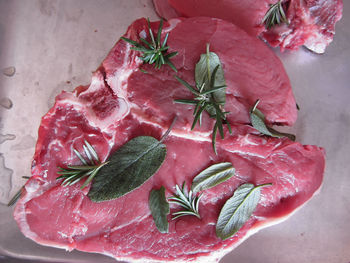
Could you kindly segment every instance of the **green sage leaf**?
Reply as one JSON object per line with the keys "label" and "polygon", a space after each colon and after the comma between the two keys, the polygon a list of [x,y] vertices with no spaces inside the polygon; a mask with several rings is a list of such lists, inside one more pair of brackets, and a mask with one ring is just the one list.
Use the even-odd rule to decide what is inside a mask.
{"label": "green sage leaf", "polygon": [[108,159],[109,163],[101,168],[97,177],[95,177],[88,195],[91,200],[95,202],[99,202],[114,199],[124,195],[139,187],[154,174],[158,171],[164,160],[166,155],[166,146],[153,137],[147,136],[139,136],[129,141],[121,147]]}
{"label": "green sage leaf", "polygon": [[221,163],[215,164],[211,166],[204,170],[200,173],[193,179],[192,186],[192,190],[194,193],[211,188],[229,179],[234,175],[235,171],[235,170],[230,162],[224,162],[226,163]]}
{"label": "green sage leaf", "polygon": [[[209,52],[209,43],[207,46],[207,51],[205,54],[201,54],[199,62],[195,65],[195,80],[198,87],[203,87],[203,91],[209,90],[215,87],[226,86],[226,84],[224,76],[224,72],[219,58],[217,54],[213,52]],[[216,103],[224,105],[226,101],[226,89],[222,88],[217,90],[212,93],[212,95]],[[215,115],[215,109],[209,107],[207,110],[210,115]]]}
{"label": "green sage leaf", "polygon": [[155,189],[151,191],[149,198],[149,207],[156,226],[158,230],[162,233],[168,233],[169,224],[167,218],[167,216],[170,212],[169,204],[165,196],[165,188],[162,186],[160,189],[156,190]]}
{"label": "green sage leaf", "polygon": [[259,105],[259,101],[258,99],[250,111],[250,117],[252,126],[256,129],[261,133],[268,136],[280,138],[285,137],[287,137],[293,141],[295,141],[295,135],[286,133],[284,133],[277,131],[270,127],[266,126],[265,121],[265,117],[263,113],[257,108],[258,103]]}
{"label": "green sage leaf", "polygon": [[271,185],[272,184],[265,184],[257,186],[248,183],[240,186],[236,190],[231,198],[227,200],[222,209],[219,216],[216,227],[216,232],[217,236],[223,240],[227,239],[231,237],[236,234],[239,230],[247,221],[251,216],[255,209],[260,199],[260,189],[263,187]]}

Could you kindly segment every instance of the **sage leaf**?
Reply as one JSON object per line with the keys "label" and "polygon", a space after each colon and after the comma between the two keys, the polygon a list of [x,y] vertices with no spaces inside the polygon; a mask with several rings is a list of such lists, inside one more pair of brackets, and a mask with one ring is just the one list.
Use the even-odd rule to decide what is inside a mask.
{"label": "sage leaf", "polygon": [[258,103],[259,105],[259,101],[258,99],[250,111],[250,117],[252,126],[261,133],[268,136],[280,138],[285,137],[287,137],[293,141],[295,141],[295,135],[286,133],[279,132],[270,127],[266,126],[265,121],[265,117],[263,113],[257,108]]}
{"label": "sage leaf", "polygon": [[265,184],[257,186],[248,183],[242,185],[238,187],[231,198],[227,200],[222,209],[218,218],[216,229],[216,235],[223,240],[227,239],[235,235],[251,216],[255,209],[260,199],[260,189],[263,187],[271,185],[272,184]]}
{"label": "sage leaf", "polygon": [[212,139],[213,150],[217,155],[216,146],[216,135],[218,130],[221,138],[224,139],[224,132],[223,125],[226,124],[231,135],[232,131],[229,123],[227,120],[226,115],[230,112],[224,111],[224,109],[226,98],[226,85],[224,77],[224,74],[219,57],[214,53],[209,51],[209,44],[207,44],[206,53],[201,55],[199,61],[195,67],[195,80],[196,84],[194,88],[188,83],[179,77],[175,76],[176,79],[192,93],[196,97],[191,100],[178,99],[174,101],[177,103],[195,105],[193,114],[194,118],[191,128],[192,131],[198,122],[201,127],[202,114],[205,110],[209,115],[210,117],[216,120],[213,128]]}
{"label": "sage leaf", "polygon": [[215,164],[207,168],[201,172],[193,179],[192,186],[192,190],[194,193],[211,188],[229,179],[234,175],[235,171],[235,170],[230,162],[223,162],[225,163],[221,163]]}
{"label": "sage leaf", "polygon": [[[209,44],[207,44],[207,50],[205,54],[201,54],[199,62],[195,65],[195,82],[198,87],[203,87],[203,91],[207,91],[216,87],[226,87],[226,83],[225,81],[224,74],[220,60],[217,54],[209,51]],[[223,106],[226,101],[226,89],[222,88],[212,92],[212,97],[214,98],[215,102]],[[210,115],[215,115],[215,109],[211,106],[206,109]]]}
{"label": "sage leaf", "polygon": [[169,224],[167,220],[167,216],[170,212],[169,204],[165,196],[165,189],[163,185],[160,189],[156,190],[155,189],[151,191],[149,198],[149,207],[156,226],[158,230],[162,233],[168,233]]}
{"label": "sage leaf", "polygon": [[99,202],[118,198],[126,194],[139,187],[154,174],[158,171],[164,160],[166,155],[166,146],[153,137],[147,136],[139,136],[129,141],[121,147],[110,157],[108,165],[103,166],[99,171],[99,175],[95,177],[88,195],[91,200],[95,202]]}

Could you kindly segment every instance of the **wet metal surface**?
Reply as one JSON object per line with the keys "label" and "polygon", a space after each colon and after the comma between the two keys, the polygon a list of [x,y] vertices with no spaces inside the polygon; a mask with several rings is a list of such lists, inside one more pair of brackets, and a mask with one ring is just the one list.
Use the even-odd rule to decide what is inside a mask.
{"label": "wet metal surface", "polygon": [[[95,70],[120,36],[132,21],[143,16],[156,20],[151,0],[73,0],[0,0],[0,96],[0,234],[0,254],[25,259],[75,263],[100,262],[116,262],[105,256],[74,251],[69,253],[64,250],[41,246],[26,238],[22,235],[12,217],[12,209],[4,205],[26,181],[21,176],[29,176],[40,119],[54,103],[55,96],[62,90],[73,90],[76,86],[89,84],[91,72]],[[350,2],[344,1],[344,17],[337,25],[335,39],[323,55],[315,55],[303,49],[297,52],[281,54],[275,51],[281,58],[290,77],[295,95],[300,108],[298,120],[294,127],[288,130],[297,134],[297,140],[305,144],[316,144],[325,148],[327,155],[327,164],[324,182],[321,192],[299,211],[284,223],[263,230],[250,238],[223,259],[222,263],[240,262],[249,263],[261,262],[272,263],[329,263],[350,261],[350,130],[350,24]]]}

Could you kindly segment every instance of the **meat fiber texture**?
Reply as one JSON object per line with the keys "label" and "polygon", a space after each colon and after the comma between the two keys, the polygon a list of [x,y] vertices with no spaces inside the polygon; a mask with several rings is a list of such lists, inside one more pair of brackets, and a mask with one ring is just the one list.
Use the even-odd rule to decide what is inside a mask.
{"label": "meat fiber texture", "polygon": [[332,42],[335,31],[335,23],[341,19],[342,15],[343,4],[342,0],[289,0],[283,1],[283,3],[289,23],[288,25],[284,24],[279,25],[267,30],[262,23],[262,21],[270,5],[277,3],[277,0],[220,0],[214,2],[210,0],[153,0],[156,11],[162,17],[168,19],[182,16],[186,17],[205,16],[220,18],[231,22],[240,27],[252,36],[259,36],[269,43],[273,47],[279,46],[282,51],[286,49],[295,50],[303,45],[314,52],[319,53],[324,53],[327,46]]}
{"label": "meat fiber texture", "polygon": [[[248,237],[260,229],[284,220],[311,198],[321,186],[325,162],[323,149],[316,146],[304,146],[288,139],[263,136],[250,126],[248,112],[250,106],[259,98],[261,102],[258,107],[266,116],[269,123],[293,124],[296,119],[296,107],[289,80],[278,58],[260,41],[250,36],[232,24],[218,19],[203,18],[172,19],[165,23],[162,37],[169,31],[170,52],[176,50],[180,53],[172,59],[178,70],[177,75],[193,84],[195,65],[209,42],[210,49],[220,57],[227,82],[227,99],[225,110],[230,111],[228,118],[232,125],[232,136],[225,130],[225,140],[217,139],[217,156],[213,151],[211,143],[211,132],[214,122],[205,113],[202,126],[190,131],[193,107],[174,103],[173,99],[191,97],[190,92],[174,79],[175,72],[166,65],[157,71],[153,65],[143,65],[138,52],[131,50],[129,44],[119,40],[93,76],[90,86],[76,88],[74,92],[63,92],[57,96],[55,104],[42,119],[32,167],[32,176],[25,185],[22,195],[15,208],[14,217],[24,235],[43,245],[99,253],[131,262],[216,262]],[[73,147],[81,151],[84,140],[90,141],[103,161],[125,143],[136,136],[149,135],[159,139],[169,127],[171,120],[177,115],[177,121],[171,133],[164,142],[167,148],[166,159],[158,172],[140,187],[120,198],[99,203],[92,202],[87,195],[90,186],[80,191],[81,183],[64,188],[56,179],[58,168],[69,164],[79,164],[79,160],[73,152]],[[180,185],[185,181],[189,186],[194,176],[207,167],[218,162],[231,162],[236,170],[236,175],[227,181],[204,192],[199,208],[201,219],[189,215],[172,221],[169,214],[169,233],[163,234],[157,230],[148,206],[150,190],[165,186],[167,198],[174,193],[176,184]],[[216,236],[215,227],[220,210],[227,199],[232,196],[238,186],[247,182],[257,184],[272,183],[272,186],[263,188],[260,201],[253,215],[233,237],[223,241]],[[146,19],[138,19],[128,29],[125,36],[136,41],[147,32]],[[178,207],[171,203],[171,212],[178,211]],[[160,23],[151,23],[155,31]],[[140,67],[149,73],[140,72]]]}

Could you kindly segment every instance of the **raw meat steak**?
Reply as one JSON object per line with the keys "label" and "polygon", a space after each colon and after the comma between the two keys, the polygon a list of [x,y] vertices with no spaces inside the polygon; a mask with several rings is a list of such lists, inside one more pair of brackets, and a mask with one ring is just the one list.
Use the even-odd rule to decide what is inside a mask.
{"label": "raw meat steak", "polygon": [[[122,260],[134,262],[212,262],[218,260],[248,237],[260,229],[284,220],[313,196],[321,186],[325,162],[324,151],[316,146],[304,146],[285,138],[281,139],[263,136],[250,126],[247,113],[249,105],[257,98],[262,98],[261,110],[266,114],[270,123],[281,123],[292,124],[296,117],[295,103],[287,77],[280,62],[270,50],[259,41],[250,37],[232,24],[216,19],[207,18],[173,19],[165,24],[164,32],[170,32],[169,47],[180,52],[173,60],[181,76],[190,82],[194,74],[194,66],[207,43],[220,56],[228,85],[227,92],[229,99],[226,104],[230,111],[233,135],[226,133],[224,140],[217,139],[218,156],[213,152],[209,133],[214,121],[205,115],[203,126],[194,132],[189,131],[192,109],[175,105],[172,100],[180,96],[189,96],[184,87],[173,79],[174,72],[168,66],[158,70],[148,65],[142,65],[148,74],[138,71],[141,63],[137,52],[130,50],[130,45],[123,41],[119,41],[93,76],[90,86],[77,88],[73,93],[63,92],[57,96],[55,106],[42,118],[32,169],[32,176],[26,184],[21,198],[16,205],[14,216],[24,235],[43,245],[100,253]],[[80,163],[72,148],[81,150],[84,139],[90,142],[103,160],[122,145],[136,136],[147,135],[160,138],[175,115],[179,117],[171,133],[164,142],[168,152],[164,163],[156,174],[139,188],[120,198],[100,203],[93,203],[87,196],[89,189],[80,190],[81,183],[63,188],[57,180],[57,166]],[[169,233],[161,234],[156,228],[148,206],[149,191],[164,185],[167,197],[173,194],[176,184],[190,183],[195,175],[213,163],[230,161],[236,169],[236,175],[226,182],[204,192],[199,208],[201,219],[189,216],[173,220],[169,217]],[[263,189],[259,204],[253,215],[234,237],[223,241],[215,236],[215,224],[221,208],[238,186],[247,182],[257,184],[270,183],[274,185]],[[136,40],[147,28],[146,19],[139,19],[130,26],[125,36]],[[170,210],[175,211],[179,208],[172,205]],[[151,23],[154,28],[158,28],[158,23]],[[235,70],[242,71],[238,75]]]}
{"label": "raw meat steak", "polygon": [[249,0],[245,1],[235,0],[221,0],[214,3],[209,0],[154,0],[155,9],[160,16],[167,19],[182,16],[186,17],[205,16],[221,18],[231,22],[237,25],[253,36],[260,36],[268,42],[273,47],[279,46],[281,50],[288,49],[294,50],[303,45],[309,49],[317,53],[324,53],[326,47],[332,42],[335,31],[335,23],[341,19],[343,4],[342,0],[307,0],[303,1],[297,0],[289,0],[283,1],[286,11],[286,15],[289,21],[289,25],[283,24],[272,28],[268,30],[262,25],[262,21],[268,9],[270,4],[277,3],[277,0]]}

